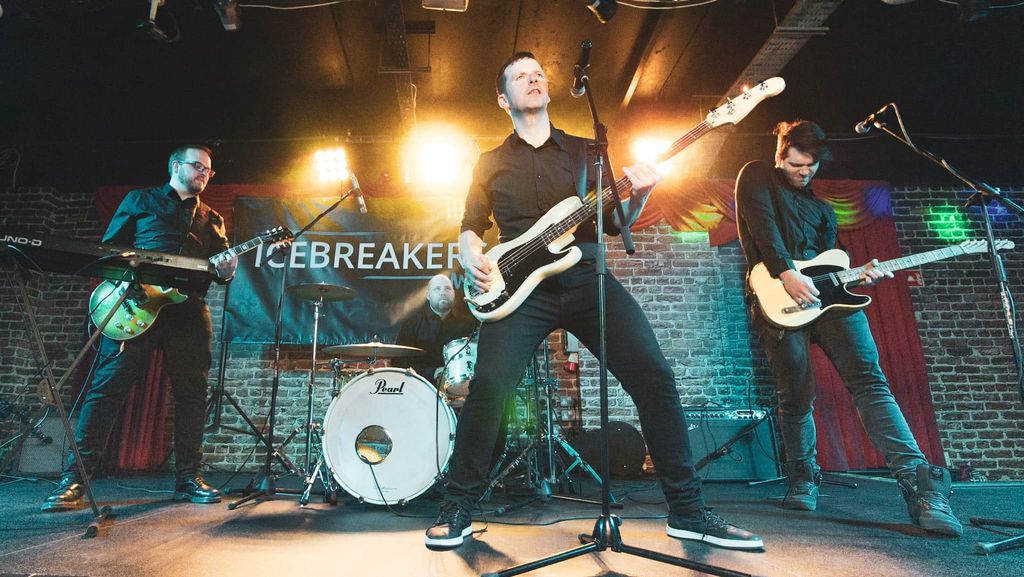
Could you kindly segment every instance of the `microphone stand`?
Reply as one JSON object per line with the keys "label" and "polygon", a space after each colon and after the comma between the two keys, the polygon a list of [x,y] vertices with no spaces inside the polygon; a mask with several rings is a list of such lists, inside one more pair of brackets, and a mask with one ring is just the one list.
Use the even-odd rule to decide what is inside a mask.
{"label": "microphone stand", "polygon": [[[596,270],[598,285],[598,325],[599,349],[600,430],[602,489],[602,513],[595,523],[592,533],[578,535],[581,546],[494,573],[486,573],[483,577],[509,577],[565,561],[585,554],[611,550],[618,553],[625,553],[709,574],[725,577],[750,577],[752,575],[628,545],[623,543],[619,530],[621,519],[611,513],[610,472],[610,461],[608,449],[608,387],[606,323],[606,245],[604,237],[604,190],[602,181],[607,153],[607,129],[599,120],[588,77],[584,71],[581,81],[587,98],[594,124],[595,143],[587,147],[595,152],[596,189],[597,214],[596,219],[597,245]],[[612,200],[620,217],[621,232],[628,254],[633,254],[633,249],[628,224],[624,217],[615,180],[609,168],[609,174],[612,178]]]}
{"label": "microphone stand", "polygon": [[265,445],[266,453],[261,473],[262,479],[259,484],[259,490],[250,493],[228,504],[228,509],[233,510],[244,503],[255,500],[259,502],[272,499],[278,492],[302,498],[304,491],[277,489],[276,484],[277,477],[272,471],[274,457],[280,459],[293,473],[296,469],[281,452],[273,447],[276,405],[280,382],[281,366],[280,362],[283,318],[283,309],[288,268],[293,242],[314,226],[324,217],[336,209],[341,203],[352,195],[354,188],[350,188],[341,197],[293,235],[292,244],[278,253],[284,255],[275,323],[274,362],[274,369],[266,435],[261,437]]}
{"label": "microphone stand", "polygon": [[974,192],[963,205],[964,209],[974,205],[979,206],[988,242],[988,250],[999,292],[1009,339],[1017,371],[1017,385],[1022,402],[1024,402],[1024,360],[1016,324],[1015,305],[1001,256],[996,248],[991,216],[988,209],[989,204],[993,199],[1018,215],[1024,214],[1024,207],[1000,193],[999,189],[963,174],[944,159],[913,144],[904,126],[897,107],[892,104],[902,135],[897,134],[888,128],[884,122],[876,120],[874,126],[908,147],[917,154],[938,165],[951,175],[963,183]]}
{"label": "microphone stand", "polygon": [[[988,207],[991,200],[995,200],[1018,215],[1024,214],[1024,208],[1009,198],[1000,194],[998,189],[968,176],[960,172],[944,159],[914,145],[907,134],[897,107],[892,104],[902,136],[895,133],[882,122],[875,120],[874,126],[910,148],[914,152],[939,166],[974,191],[962,207],[966,208],[975,205],[979,206],[988,240],[988,247],[994,275],[999,289],[1007,330],[1017,370],[1017,383],[1021,400],[1024,401],[1024,360],[1016,325],[1015,304],[1012,296],[1001,256],[996,248],[990,213]],[[976,542],[976,552],[986,555],[1020,546],[1024,541],[1024,533],[991,543]],[[1024,522],[995,519],[980,518],[971,516],[970,521],[971,525],[981,528],[991,525],[1003,527],[1024,528]]]}

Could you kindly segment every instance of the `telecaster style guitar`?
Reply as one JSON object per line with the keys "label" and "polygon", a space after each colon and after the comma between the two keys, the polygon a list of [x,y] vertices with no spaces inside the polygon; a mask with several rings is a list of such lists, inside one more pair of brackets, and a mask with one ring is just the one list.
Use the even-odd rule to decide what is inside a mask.
{"label": "telecaster style guitar", "polygon": [[[138,284],[128,281],[119,281],[107,280],[100,283],[92,292],[89,303],[89,312],[92,322],[97,325],[103,321],[122,293],[130,291],[128,296],[103,330],[103,335],[114,340],[127,340],[139,336],[153,325],[161,309],[165,306],[184,302],[188,297],[177,289],[154,285]],[[293,237],[293,233],[285,227],[278,227],[267,231],[250,240],[229,249],[210,258],[211,263],[222,258],[239,256],[265,243],[288,241]]]}
{"label": "telecaster style guitar", "polygon": [[[597,196],[592,192],[585,202],[575,196],[564,199],[549,210],[529,229],[514,239],[491,248],[485,255],[491,264],[491,287],[485,293],[467,281],[464,285],[466,300],[473,315],[480,321],[489,322],[500,320],[515,310],[544,279],[562,272],[579,262],[582,255],[578,247],[570,246],[576,227],[597,215]],[[786,85],[782,78],[774,77],[760,83],[710,112],[703,121],[675,142],[655,162],[664,162],[712,130],[725,124],[735,124],[741,120],[759,103],[782,92]],[[616,191],[631,185],[626,177],[618,180],[615,187],[610,186],[601,191],[604,205],[619,201]]]}
{"label": "telecaster style guitar", "polygon": [[[780,279],[772,277],[763,263],[759,263],[751,270],[748,281],[751,289],[755,294],[760,308],[766,319],[775,326],[785,329],[794,329],[810,324],[826,311],[833,308],[860,309],[871,303],[871,297],[850,292],[847,287],[858,282],[865,267],[849,268],[850,258],[843,250],[831,249],[808,261],[794,261],[794,265],[799,272],[811,278],[815,287],[821,292],[818,296],[820,303],[800,306],[788,295]],[[983,240],[968,240],[957,245],[882,262],[875,269],[891,272],[968,254],[987,252],[988,241]],[[1012,250],[1015,245],[1011,240],[1000,239],[995,242],[997,250]]]}

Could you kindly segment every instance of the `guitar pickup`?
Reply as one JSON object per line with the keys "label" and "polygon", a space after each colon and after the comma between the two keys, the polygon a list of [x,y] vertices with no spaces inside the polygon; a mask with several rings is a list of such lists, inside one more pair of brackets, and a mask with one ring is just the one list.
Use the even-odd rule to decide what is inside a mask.
{"label": "guitar pickup", "polygon": [[807,309],[814,308],[820,308],[821,304],[820,302],[816,303],[809,303],[802,305],[792,306],[783,308],[782,311],[785,314],[790,314],[800,312]]}

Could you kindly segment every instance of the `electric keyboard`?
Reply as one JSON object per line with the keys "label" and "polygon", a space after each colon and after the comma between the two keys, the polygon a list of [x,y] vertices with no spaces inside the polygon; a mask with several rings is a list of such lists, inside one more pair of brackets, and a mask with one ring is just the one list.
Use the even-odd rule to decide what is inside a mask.
{"label": "electric keyboard", "polygon": [[14,233],[3,231],[0,235],[0,252],[7,252],[28,268],[50,272],[79,275],[115,280],[133,280],[137,282],[180,288],[206,286],[215,276],[211,263],[208,259],[112,245],[94,241],[31,233]]}

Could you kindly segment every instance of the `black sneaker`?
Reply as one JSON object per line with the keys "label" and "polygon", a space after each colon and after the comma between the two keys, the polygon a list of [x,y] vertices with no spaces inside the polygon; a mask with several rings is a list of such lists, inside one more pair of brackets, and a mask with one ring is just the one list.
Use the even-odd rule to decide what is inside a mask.
{"label": "black sneaker", "polygon": [[819,493],[819,487],[812,482],[802,481],[789,482],[788,490],[782,501],[782,507],[786,509],[812,511],[816,509],[817,500]]}
{"label": "black sneaker", "polygon": [[747,550],[765,548],[761,537],[730,524],[709,509],[702,509],[693,515],[669,514],[666,532],[669,536],[680,539],[704,542],[725,548]]}
{"label": "black sneaker", "polygon": [[425,538],[425,543],[428,548],[437,549],[451,549],[463,545],[464,538],[472,534],[472,519],[470,511],[453,501],[446,500],[441,506],[440,512],[433,526],[426,531]]}
{"label": "black sneaker", "polygon": [[953,513],[949,500],[952,493],[952,483],[949,470],[922,462],[913,473],[902,475],[897,481],[905,500],[912,523],[932,533],[957,537],[962,536],[963,526]]}

